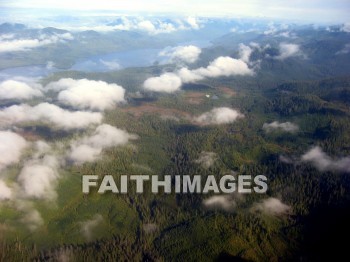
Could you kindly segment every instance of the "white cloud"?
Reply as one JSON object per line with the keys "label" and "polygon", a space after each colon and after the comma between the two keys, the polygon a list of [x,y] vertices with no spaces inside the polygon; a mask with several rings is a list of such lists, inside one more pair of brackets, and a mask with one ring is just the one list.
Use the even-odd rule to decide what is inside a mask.
{"label": "white cloud", "polygon": [[153,33],[157,30],[156,29],[154,25],[152,24],[153,23],[147,20],[145,20],[140,22],[139,22],[137,26],[138,29],[146,31]]}
{"label": "white cloud", "polygon": [[185,68],[181,68],[177,73],[178,77],[179,76],[183,83],[190,83],[198,81],[204,79],[204,76],[198,74],[193,71],[195,70],[190,70],[190,69],[183,67]]}
{"label": "white cloud", "polygon": [[66,129],[76,129],[85,128],[92,124],[99,124],[102,120],[102,114],[95,112],[91,112],[77,111],[73,112],[68,110],[65,110],[55,105],[47,103],[42,103],[32,107],[25,104],[18,105],[14,105],[0,110],[0,125],[5,126],[10,126],[14,124],[20,123],[40,121],[41,122],[54,124],[56,127]]}
{"label": "white cloud", "polygon": [[144,89],[148,90],[149,91],[159,92],[172,93],[179,90],[182,84],[181,80],[176,74],[172,73],[165,73],[161,75],[162,76],[148,78],[143,84]]}
{"label": "white cloud", "polygon": [[350,171],[350,156],[337,159],[333,159],[324,152],[322,150],[319,146],[314,146],[316,147],[311,148],[308,152],[303,155],[302,154],[301,160],[305,162],[309,162],[319,170],[322,171],[329,171],[344,172],[349,173]]}
{"label": "white cloud", "polygon": [[87,136],[77,141],[73,142],[71,146],[71,150],[68,156],[70,160],[77,164],[81,164],[85,162],[92,162],[96,160],[100,157],[102,150],[105,148],[113,147],[126,144],[130,140],[138,138],[134,135],[130,134],[125,131],[112,126],[105,124],[101,124],[103,125],[98,126],[95,131],[91,136]]}
{"label": "white cloud", "polygon": [[193,73],[200,75],[204,77],[218,77],[222,76],[245,75],[253,75],[253,72],[244,61],[237,59],[236,59],[229,57],[219,57],[210,63],[208,67],[204,68],[200,68],[193,70]]}
{"label": "white cloud", "polygon": [[180,46],[172,48],[169,50],[165,50],[159,53],[160,56],[165,56],[170,58],[172,62],[178,62],[176,61],[188,63],[193,63],[197,61],[199,56],[201,52],[201,49],[197,47],[192,45],[187,45],[189,46]]}
{"label": "white cloud", "polygon": [[65,78],[58,81],[50,83],[47,87],[48,90],[55,90],[60,91],[58,95],[58,99],[60,102],[73,107],[83,109],[104,110],[113,108],[117,104],[125,101],[124,96],[126,91],[122,87],[116,84],[109,84],[105,82],[101,81],[97,81],[85,79],[76,80],[69,78]]}
{"label": "white cloud", "polygon": [[79,222],[81,228],[81,232],[86,239],[87,240],[89,241],[92,240],[93,236],[93,230],[103,221],[103,217],[99,214],[95,214],[93,218],[92,219],[81,222]]}
{"label": "white cloud", "polygon": [[0,83],[0,100],[3,99],[30,99],[34,97],[39,97],[43,95],[41,91],[37,89],[32,87],[26,83],[13,80],[7,80],[5,81]]}
{"label": "white cloud", "polygon": [[279,55],[275,57],[276,59],[283,60],[287,58],[295,56],[300,55],[300,49],[299,45],[296,44],[280,43],[279,48]]}
{"label": "white cloud", "polygon": [[186,27],[182,24],[178,25],[172,21],[169,22],[165,22],[159,19],[155,20],[156,19],[145,20],[141,17],[133,17],[129,16],[127,17],[123,16],[119,17],[120,23],[112,25],[106,25],[104,20],[102,23],[97,23],[94,21],[88,25],[81,26],[63,25],[59,24],[60,28],[64,28],[68,30],[75,31],[81,31],[92,30],[105,33],[106,32],[111,32],[117,30],[129,31],[133,30],[137,30],[146,32],[151,35],[154,35],[162,33],[169,33],[181,30],[187,30],[192,27]]}
{"label": "white cloud", "polygon": [[205,168],[207,168],[211,167],[214,163],[216,161],[217,157],[216,153],[212,152],[208,152],[202,151],[199,156],[194,162],[200,164]]}
{"label": "white cloud", "polygon": [[199,24],[197,19],[194,17],[188,17],[186,20],[186,22],[190,25],[192,29],[198,29],[200,28],[200,24]]}
{"label": "white cloud", "polygon": [[218,107],[220,108],[215,108],[208,112],[204,113],[198,117],[194,118],[194,121],[200,124],[207,125],[227,124],[235,122],[238,119],[244,117],[239,111],[226,107]]}
{"label": "white cloud", "polygon": [[264,123],[263,126],[263,130],[268,133],[273,131],[276,130],[281,130],[287,132],[294,133],[298,131],[299,129],[299,127],[297,125],[290,122],[287,122],[281,123],[277,121],[274,121],[274,122],[267,124],[269,123]]}
{"label": "white cloud", "polygon": [[50,36],[43,35],[38,38],[40,39],[21,39],[11,40],[1,41],[0,44],[0,53],[4,52],[27,51],[42,46],[53,44],[60,42],[64,42],[67,40],[72,40],[73,36],[69,33],[65,33],[63,34],[58,34]]}
{"label": "white cloud", "polygon": [[262,201],[258,203],[255,203],[252,208],[252,211],[258,211],[269,214],[270,215],[278,216],[288,214],[290,214],[292,209],[291,208],[291,207],[283,203],[277,198],[270,197],[270,198],[265,199]]}
{"label": "white cloud", "polygon": [[59,164],[58,159],[54,156],[50,155],[46,155],[41,159],[33,159],[27,162],[22,169],[17,179],[23,190],[24,197],[29,198],[44,199],[53,200],[57,197],[55,189],[56,184],[59,177],[57,170]]}
{"label": "white cloud", "polygon": [[11,188],[9,188],[3,180],[0,180],[0,201],[3,200],[7,200],[12,198],[12,192]]}
{"label": "white cloud", "polygon": [[228,212],[233,211],[237,204],[232,198],[230,195],[219,195],[215,196],[212,196],[204,200],[203,201],[203,205],[208,209],[221,209]]}
{"label": "white cloud", "polygon": [[20,159],[21,154],[24,149],[26,148],[27,144],[27,143],[24,138],[23,138],[15,133],[8,131],[0,131],[0,171],[6,167],[11,164],[17,163]]}
{"label": "white cloud", "polygon": [[195,82],[205,78],[212,78],[224,76],[243,75],[253,75],[254,71],[250,69],[246,63],[241,60],[236,59],[229,57],[218,57],[207,66],[192,70],[185,68],[181,68],[178,72],[174,73],[165,73],[158,77],[153,77],[149,78],[144,82],[143,86],[146,90],[158,92],[162,92],[171,93],[180,90],[182,83],[186,83]]}

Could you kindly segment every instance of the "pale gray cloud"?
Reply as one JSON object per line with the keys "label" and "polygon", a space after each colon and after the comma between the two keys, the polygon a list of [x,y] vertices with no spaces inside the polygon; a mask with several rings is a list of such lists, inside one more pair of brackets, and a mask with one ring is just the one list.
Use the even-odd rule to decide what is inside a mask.
{"label": "pale gray cloud", "polygon": [[332,171],[349,173],[350,171],[350,156],[340,158],[336,159],[335,158],[333,159],[324,152],[323,151],[319,146],[315,146],[303,155],[302,154],[301,160],[305,162],[309,162],[319,170],[322,171]]}
{"label": "pale gray cloud", "polygon": [[246,63],[249,63],[250,61],[250,57],[253,51],[253,50],[250,46],[244,45],[242,42],[239,46],[239,56],[242,61]]}
{"label": "pale gray cloud", "polygon": [[213,152],[210,152],[202,151],[199,156],[194,162],[199,164],[203,166],[204,168],[208,168],[212,166],[215,162],[217,158],[217,154]]}
{"label": "pale gray cloud", "polygon": [[15,207],[22,213],[22,218],[21,216],[20,222],[26,225],[30,231],[34,231],[36,230],[44,224],[44,221],[39,211],[34,208],[32,203],[27,201],[19,200],[14,203]]}
{"label": "pale gray cloud", "polygon": [[101,155],[103,149],[127,144],[129,141],[137,138],[138,137],[125,131],[112,126],[105,124],[101,124],[103,125],[98,126],[94,132],[91,136],[86,136],[79,140],[72,142],[71,149],[67,157],[72,161],[77,164],[81,164],[85,162],[92,162],[98,159]]}
{"label": "pale gray cloud", "polygon": [[60,42],[64,42],[67,40],[72,40],[73,36],[69,33],[66,33],[62,34],[58,34],[50,36],[43,35],[38,38],[40,39],[13,39],[2,41],[0,43],[0,53],[5,52],[27,51],[31,50],[31,49],[47,45],[54,44]]}
{"label": "pale gray cloud", "polygon": [[201,52],[201,49],[197,47],[192,45],[187,45],[189,46],[180,46],[164,50],[158,54],[161,56],[164,56],[169,57],[171,62],[178,62],[193,63],[197,61],[199,56]]}
{"label": "pale gray cloud", "polygon": [[194,121],[200,124],[207,125],[215,125],[232,123],[236,121],[237,119],[242,118],[245,116],[238,111],[237,110],[226,107],[218,107],[220,108],[215,108],[208,112],[204,113],[203,114],[199,116],[194,118]]}
{"label": "pale gray cloud", "polygon": [[18,162],[24,149],[26,148],[28,144],[27,144],[26,140],[19,135],[15,133],[8,131],[0,131],[0,171],[10,165]]}
{"label": "pale gray cloud", "polygon": [[12,195],[12,190],[4,181],[0,179],[0,201],[3,200],[7,200],[11,199],[13,194]]}
{"label": "pale gray cloud", "polygon": [[231,211],[235,208],[236,204],[229,196],[225,195],[220,195],[222,196],[213,196],[203,200],[203,204],[206,208],[211,209],[221,209],[225,211]]}
{"label": "pale gray cloud", "polygon": [[345,45],[340,51],[336,52],[336,55],[347,54],[350,52],[350,43],[346,44]]}
{"label": "pale gray cloud", "polygon": [[102,59],[98,60],[100,61],[100,63],[107,67],[110,70],[116,70],[121,69],[121,67],[119,63],[115,61],[106,61]]}
{"label": "pale gray cloud", "polygon": [[103,222],[103,217],[99,214],[95,214],[93,218],[82,222],[79,222],[81,230],[81,232],[87,241],[91,241],[93,238],[94,234],[94,230],[97,226]]}
{"label": "pale gray cloud", "polygon": [[297,56],[301,54],[300,50],[300,46],[296,44],[282,43],[280,43],[279,48],[279,55],[275,57],[275,59],[282,60],[283,60],[290,57]]}
{"label": "pale gray cloud", "polygon": [[286,132],[294,133],[298,131],[299,129],[299,128],[296,124],[289,122],[285,122],[281,123],[277,121],[273,121],[275,122],[268,123],[264,123],[263,126],[263,130],[268,133],[269,133],[275,130],[280,130]]}
{"label": "pale gray cloud", "polygon": [[347,23],[344,23],[340,29],[341,31],[345,32],[350,33],[350,22],[345,22]]}
{"label": "pale gray cloud", "polygon": [[156,231],[158,228],[157,224],[153,223],[148,223],[143,225],[143,230],[144,230],[146,234],[150,234]]}
{"label": "pale gray cloud", "polygon": [[259,211],[270,215],[279,216],[289,214],[291,213],[292,209],[289,205],[284,204],[280,199],[271,197],[260,201],[262,202],[255,203],[251,209],[253,211]]}

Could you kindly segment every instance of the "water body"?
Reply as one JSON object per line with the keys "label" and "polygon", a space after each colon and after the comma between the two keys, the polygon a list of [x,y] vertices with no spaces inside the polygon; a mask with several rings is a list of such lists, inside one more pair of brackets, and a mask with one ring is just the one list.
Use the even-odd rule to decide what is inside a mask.
{"label": "water body", "polygon": [[163,49],[138,49],[140,50],[135,50],[119,52],[111,53],[103,55],[99,55],[90,57],[77,62],[77,63],[72,66],[71,70],[75,70],[89,72],[98,72],[118,70],[123,68],[134,67],[145,67],[150,66],[157,62],[165,62],[164,58],[158,57],[158,53]]}
{"label": "water body", "polygon": [[3,81],[9,79],[13,79],[18,77],[31,78],[39,78],[47,76],[52,73],[59,71],[59,70],[53,67],[48,68],[48,67],[41,65],[36,65],[34,66],[28,66],[9,68],[1,70],[0,71],[0,81]]}
{"label": "water body", "polygon": [[[104,72],[118,70],[131,67],[146,67],[156,64],[165,64],[169,61],[169,57],[160,56],[159,53],[165,49],[169,49],[172,47],[168,47],[163,49],[141,49],[126,51],[115,52],[107,54],[91,56],[76,62],[69,70],[74,70],[88,72]],[[34,66],[29,66],[17,67],[0,70],[0,81],[3,81],[7,79],[12,79],[17,77],[38,78],[45,77],[55,72],[62,71],[54,67],[48,67],[44,65],[36,65]],[[210,41],[192,41],[179,44],[177,45],[195,45],[202,48],[210,46]]]}
{"label": "water body", "polygon": [[[126,51],[111,53],[103,55],[98,55],[94,56],[78,61],[70,70],[75,70],[89,72],[100,72],[118,70],[123,68],[136,67],[144,67],[151,66],[155,64],[165,64],[169,61],[169,57],[160,56],[159,53],[165,49],[170,49],[171,47],[159,49],[141,49]],[[201,48],[206,47],[210,45],[210,41],[192,41],[179,44],[177,46],[193,45],[197,46]]]}

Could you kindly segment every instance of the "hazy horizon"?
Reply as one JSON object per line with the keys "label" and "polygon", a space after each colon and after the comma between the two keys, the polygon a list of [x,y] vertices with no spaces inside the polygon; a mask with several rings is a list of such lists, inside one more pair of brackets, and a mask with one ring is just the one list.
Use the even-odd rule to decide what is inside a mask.
{"label": "hazy horizon", "polygon": [[[146,16],[184,16],[207,17],[228,18],[285,20],[312,23],[346,23],[349,21],[348,16],[350,9],[350,2],[345,0],[328,1],[330,0],[294,1],[290,3],[278,0],[262,1],[251,0],[240,3],[236,1],[219,0],[214,2],[206,0],[200,2],[192,0],[188,1],[181,0],[176,2],[155,0],[147,1],[140,0],[134,1],[126,1],[122,0],[110,2],[106,0],[98,1],[61,1],[21,0],[16,2],[8,1],[3,1],[0,5],[3,15],[2,20],[14,20],[18,19],[17,15],[20,13],[28,18],[32,18],[67,15],[89,16],[104,15],[127,15],[135,16],[139,15]],[[30,10],[27,15],[25,10]]]}

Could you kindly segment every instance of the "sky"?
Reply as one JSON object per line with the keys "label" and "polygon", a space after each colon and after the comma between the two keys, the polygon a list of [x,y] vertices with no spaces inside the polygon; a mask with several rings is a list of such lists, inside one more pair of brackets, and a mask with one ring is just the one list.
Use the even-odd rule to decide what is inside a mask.
{"label": "sky", "polygon": [[88,11],[116,11],[133,14],[133,13],[158,14],[174,14],[197,16],[230,17],[252,17],[297,20],[302,20],[312,22],[348,22],[348,18],[350,11],[350,0],[294,0],[290,1],[282,0],[185,0],[55,0],[18,0],[16,1],[0,0],[0,9],[9,8],[25,8],[75,11],[73,10]]}

